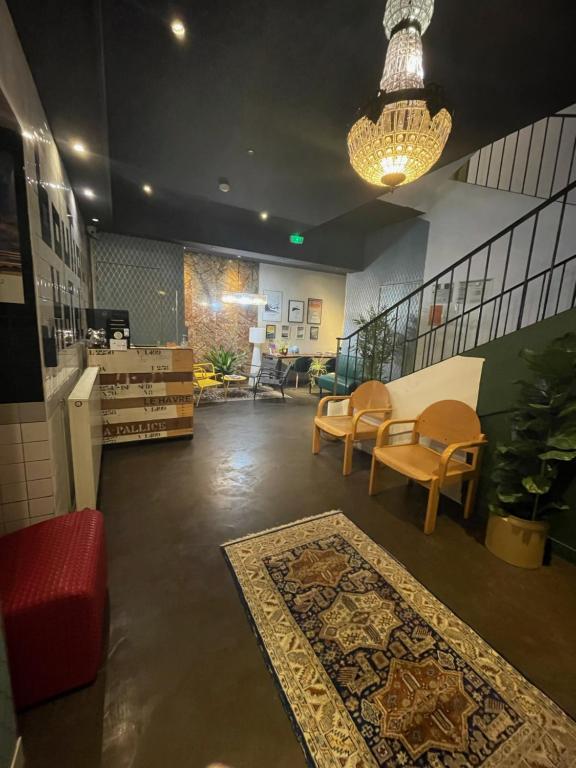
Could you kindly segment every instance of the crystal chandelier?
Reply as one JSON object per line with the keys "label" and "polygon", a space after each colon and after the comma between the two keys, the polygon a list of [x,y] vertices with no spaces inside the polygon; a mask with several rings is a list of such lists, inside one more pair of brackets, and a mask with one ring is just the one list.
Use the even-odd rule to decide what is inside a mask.
{"label": "crystal chandelier", "polygon": [[355,171],[366,181],[375,185],[392,188],[412,182],[426,173],[437,161],[442,153],[452,126],[451,116],[442,103],[442,92],[437,86],[424,86],[422,56],[422,35],[430,23],[433,12],[434,0],[388,0],[384,16],[384,27],[389,43],[378,95],[363,111],[362,115],[350,129],[347,140],[350,161]]}

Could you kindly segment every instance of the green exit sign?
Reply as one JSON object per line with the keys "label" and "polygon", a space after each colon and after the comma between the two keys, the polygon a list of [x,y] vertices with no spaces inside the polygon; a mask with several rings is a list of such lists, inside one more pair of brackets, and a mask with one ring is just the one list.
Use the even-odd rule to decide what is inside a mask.
{"label": "green exit sign", "polygon": [[304,236],[301,235],[297,233],[292,233],[294,234],[291,234],[289,239],[292,244],[296,244],[300,245],[303,244],[304,240]]}

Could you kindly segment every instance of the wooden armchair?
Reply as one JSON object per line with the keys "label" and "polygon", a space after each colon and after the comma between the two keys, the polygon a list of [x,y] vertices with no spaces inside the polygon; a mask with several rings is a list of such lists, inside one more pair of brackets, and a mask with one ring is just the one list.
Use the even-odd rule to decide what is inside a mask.
{"label": "wooden armchair", "polygon": [[[351,474],[354,442],[362,440],[374,439],[378,432],[379,424],[366,421],[365,416],[385,416],[391,413],[392,409],[388,390],[382,382],[376,381],[369,381],[362,384],[349,396],[328,396],[321,399],[318,405],[316,416],[314,420],[312,454],[318,454],[320,450],[321,430],[344,441],[345,445],[343,465],[343,476]],[[328,402],[345,400],[349,398],[348,413],[342,416],[323,416],[324,407]]]}
{"label": "wooden armchair", "polygon": [[[379,428],[372,461],[369,490],[370,495],[376,494],[376,475],[378,463],[384,464],[429,489],[428,501],[424,529],[425,534],[431,534],[435,529],[440,488],[463,479],[468,482],[463,518],[468,518],[472,512],[479,474],[481,449],[487,442],[481,431],[480,421],[475,411],[463,402],[452,400],[444,400],[431,405],[423,411],[417,419],[396,419],[387,421]],[[387,444],[390,427],[396,424],[413,424],[410,443],[391,445]],[[442,453],[420,442],[421,437],[446,446]],[[457,453],[461,454],[460,458],[453,456]]]}
{"label": "wooden armchair", "polygon": [[214,364],[205,362],[207,363],[202,363],[194,364],[192,368],[194,389],[198,391],[198,395],[196,405],[198,405],[205,390],[211,387],[222,387],[224,384],[219,375],[215,370]]}

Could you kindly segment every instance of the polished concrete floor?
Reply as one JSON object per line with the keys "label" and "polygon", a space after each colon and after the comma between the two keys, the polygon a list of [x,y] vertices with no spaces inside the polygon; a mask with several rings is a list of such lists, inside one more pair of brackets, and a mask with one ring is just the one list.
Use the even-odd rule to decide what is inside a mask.
{"label": "polished concrete floor", "polygon": [[576,716],[574,641],[576,634],[576,568],[560,560],[536,572],[520,571],[497,560],[482,546],[473,522],[465,528],[455,504],[444,500],[435,535],[428,537],[421,532],[426,493],[419,487],[409,487],[391,473],[384,477],[385,490],[376,498],[367,497],[368,459],[357,452],[352,476],[341,477],[342,447],[328,442],[317,458],[310,454],[310,430],[314,401],[303,395],[290,400],[233,403],[202,408],[196,412],[194,441],[119,447],[105,451],[100,504],[106,516],[109,551],[110,635],[107,661],[94,685],[25,713],[20,719],[29,768],[156,768],[160,766],[202,768],[218,760],[236,768],[301,768],[304,759],[250,628],[219,547],[225,540],[338,507],[402,562],[427,587],[572,716]]}

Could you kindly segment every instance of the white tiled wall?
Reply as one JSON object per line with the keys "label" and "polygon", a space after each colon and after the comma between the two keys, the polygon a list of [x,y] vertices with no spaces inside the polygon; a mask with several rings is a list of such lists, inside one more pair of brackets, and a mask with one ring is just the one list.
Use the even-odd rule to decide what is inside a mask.
{"label": "white tiled wall", "polygon": [[[57,512],[55,501],[54,465],[44,402],[36,404],[20,404],[0,405],[0,533],[7,533],[51,517]],[[38,419],[43,415],[45,420],[23,421],[32,416]]]}
{"label": "white tiled wall", "polygon": [[[42,325],[52,329],[55,325],[55,296],[60,295],[62,304],[73,301],[74,307],[83,308],[91,305],[91,272],[85,228],[27,63],[5,1],[0,0],[0,88],[20,126],[23,139],[30,237],[33,260],[39,333]],[[84,369],[84,351],[82,342],[59,350],[57,367],[46,367],[42,358],[44,403],[0,405],[0,465],[3,475],[2,486],[0,526],[5,530],[11,530],[47,516],[69,511],[73,504],[71,457],[66,411],[62,405]],[[54,233],[53,206],[79,248],[81,264],[74,269],[74,260],[69,265],[42,238],[39,205],[39,185],[48,193],[53,239]],[[40,175],[37,179],[35,151],[39,156]]]}

